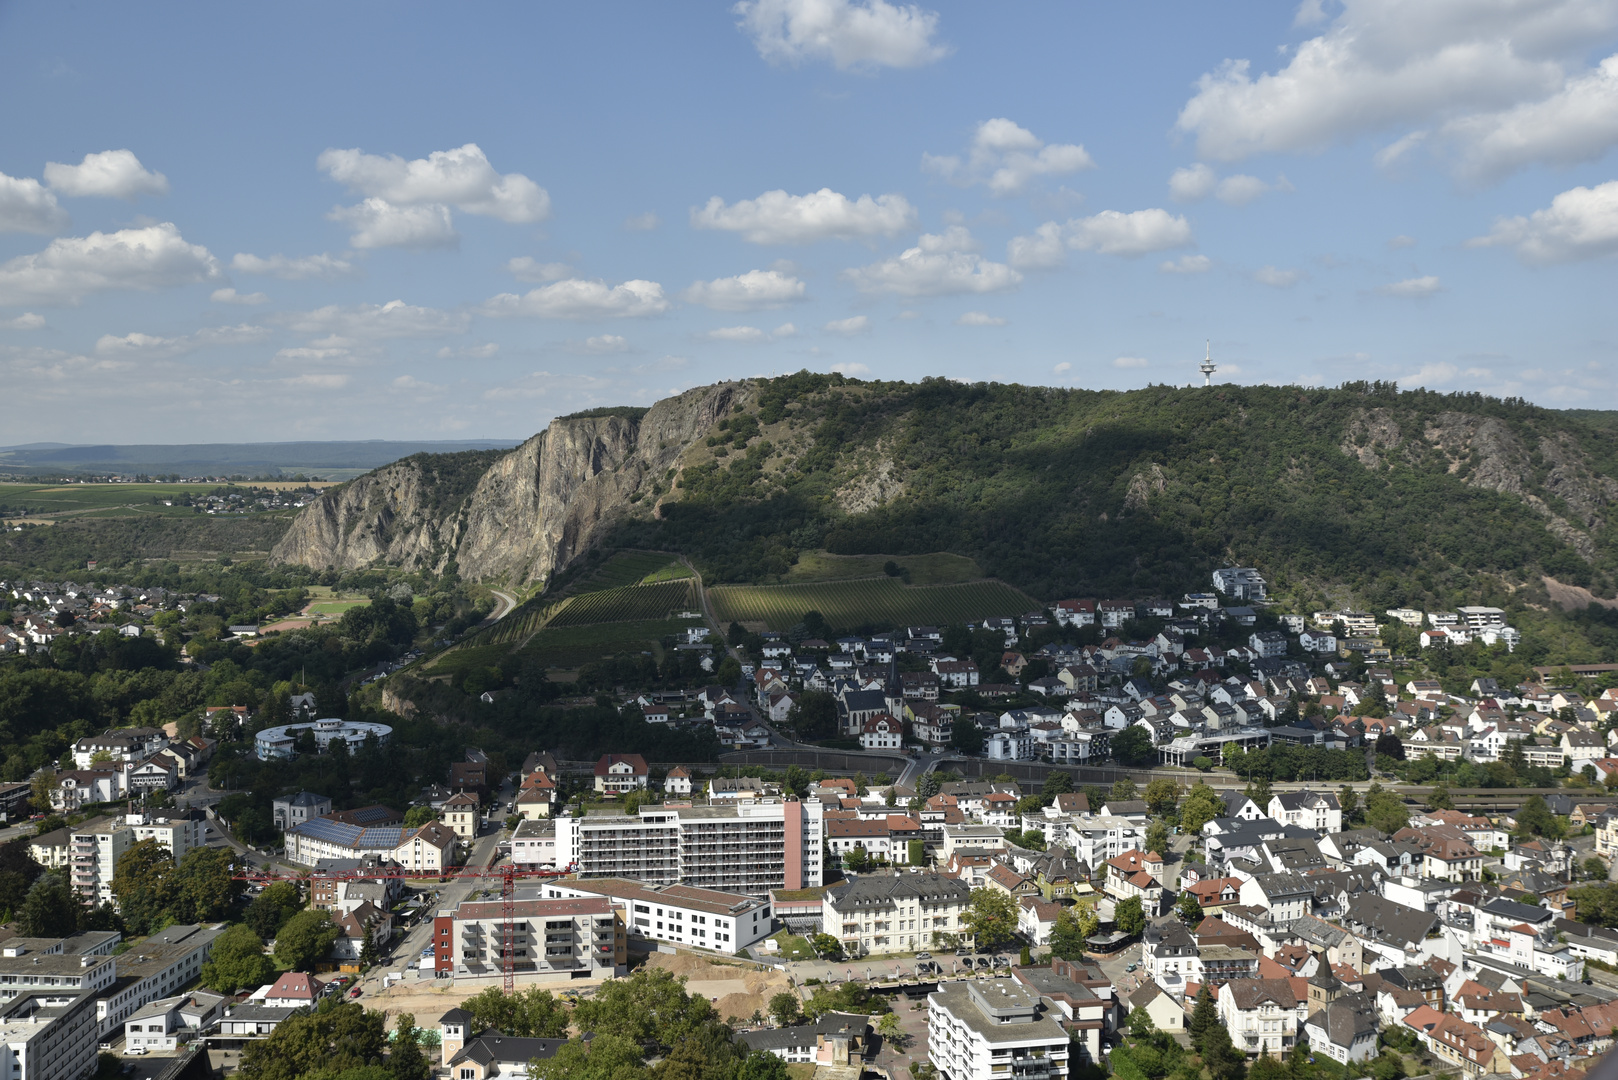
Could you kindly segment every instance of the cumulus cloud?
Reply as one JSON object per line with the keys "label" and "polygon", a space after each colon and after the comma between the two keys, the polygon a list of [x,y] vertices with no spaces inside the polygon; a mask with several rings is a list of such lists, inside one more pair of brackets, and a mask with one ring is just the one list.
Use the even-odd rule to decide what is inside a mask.
{"label": "cumulus cloud", "polygon": [[1256,177],[1243,174],[1236,174],[1222,179],[1215,190],[1215,197],[1228,205],[1242,206],[1273,190],[1290,190],[1290,185],[1286,182],[1284,177],[1274,186]]}
{"label": "cumulus cloud", "polygon": [[66,227],[69,220],[67,214],[59,206],[54,194],[33,178],[15,178],[0,172],[0,232],[21,232],[49,234]]}
{"label": "cumulus cloud", "polygon": [[1207,255],[1185,255],[1176,260],[1166,260],[1159,265],[1159,270],[1166,273],[1183,274],[1197,274],[1204,273],[1211,269],[1212,261]]}
{"label": "cumulus cloud", "polygon": [[96,341],[95,352],[101,356],[148,358],[159,358],[175,356],[207,347],[251,344],[265,341],[272,333],[268,327],[245,324],[235,326],[202,328],[192,334],[164,337],[135,332],[121,336],[104,335]]}
{"label": "cumulus cloud", "polygon": [[1444,290],[1437,276],[1428,275],[1408,279],[1378,287],[1375,292],[1387,296],[1417,298],[1427,297]]}
{"label": "cumulus cloud", "polygon": [[1056,374],[1064,374],[1073,369],[1073,363],[1064,361],[1054,365],[1052,371]]}
{"label": "cumulus cloud", "polygon": [[269,302],[269,296],[262,292],[242,294],[232,287],[226,287],[215,290],[210,296],[210,300],[215,303],[252,306]]}
{"label": "cumulus cloud", "polygon": [[1233,60],[1205,76],[1177,119],[1178,129],[1195,137],[1201,156],[1234,161],[1262,152],[1313,152],[1335,143],[1391,129],[1408,129],[1378,157],[1386,165],[1424,144],[1450,155],[1459,174],[1480,180],[1494,179],[1531,163],[1568,163],[1595,159],[1618,141],[1618,57],[1609,57],[1596,68],[1585,67],[1580,56],[1591,41],[1609,36],[1618,23],[1618,6],[1604,0],[1558,0],[1480,5],[1463,0],[1410,4],[1392,0],[1346,0],[1338,17],[1318,36],[1300,44],[1280,71],[1253,76],[1248,60]]}
{"label": "cumulus cloud", "polygon": [[172,223],[160,223],[108,233],[95,232],[84,238],[57,238],[41,252],[14,258],[0,265],[0,305],[75,303],[91,293],[119,290],[147,291],[220,279],[222,272],[217,260],[204,246],[187,243]]}
{"label": "cumulus cloud", "polygon": [[778,307],[804,298],[806,293],[805,282],[776,270],[754,270],[740,275],[695,282],[682,294],[687,301],[720,311],[751,311]]}
{"label": "cumulus cloud", "polygon": [[622,226],[628,231],[653,231],[661,225],[661,220],[655,212],[648,212],[626,218]]}
{"label": "cumulus cloud", "polygon": [[1218,177],[1214,170],[1206,164],[1198,163],[1192,166],[1178,169],[1170,176],[1169,186],[1171,197],[1177,201],[1186,202],[1193,202],[1201,200],[1213,192],[1218,182]]}
{"label": "cumulus cloud", "polygon": [[950,47],[934,41],[939,15],[912,4],[895,4],[880,0],[745,0],[731,9],[739,17],[737,25],[752,39],[761,57],[773,63],[798,64],[806,60],[828,61],[840,69],[913,68],[937,61],[950,53]]}
{"label": "cumulus cloud", "polygon": [[[861,315],[828,322],[822,327],[824,332],[843,336],[851,336],[863,333],[869,329],[870,321],[867,316]],[[866,372],[870,370],[860,365],[856,365]]]}
{"label": "cumulus cloud", "polygon": [[1045,222],[1029,235],[1013,237],[1007,244],[1007,263],[1016,270],[1035,270],[1052,269],[1062,265],[1065,260],[1066,242],[1061,225],[1056,222]]}
{"label": "cumulus cloud", "polygon": [[33,330],[45,328],[46,322],[44,317],[35,313],[25,313],[10,319],[0,320],[0,329],[21,330]]}
{"label": "cumulus cloud", "polygon": [[608,334],[588,337],[582,341],[566,343],[565,347],[570,351],[590,355],[600,355],[629,352],[631,348],[630,344],[624,336]]}
{"label": "cumulus cloud", "polygon": [[1391,250],[1397,250],[1417,245],[1417,241],[1408,235],[1400,234],[1387,241],[1387,247]]}
{"label": "cumulus cloud", "polygon": [[768,335],[762,330],[756,327],[744,326],[721,327],[708,331],[705,336],[710,340],[743,343],[759,342],[767,339]]}
{"label": "cumulus cloud", "polygon": [[1020,194],[1029,181],[1039,176],[1064,175],[1095,167],[1095,162],[1081,144],[1047,144],[1008,118],[996,118],[979,123],[967,157],[923,155],[922,167],[962,186],[984,183],[994,195],[1004,196]]}
{"label": "cumulus cloud", "polygon": [[1143,368],[1148,366],[1149,362],[1147,358],[1131,356],[1119,356],[1112,361],[1112,365],[1117,368],[1124,369]]}
{"label": "cumulus cloud", "polygon": [[853,378],[860,378],[871,374],[871,369],[866,364],[855,362],[845,362],[832,365],[831,371]]}
{"label": "cumulus cloud", "polygon": [[862,291],[870,293],[888,293],[905,296],[928,296],[967,293],[991,293],[1017,288],[1023,275],[1005,264],[988,261],[976,252],[976,245],[968,231],[960,226],[951,226],[941,234],[923,234],[916,245],[893,258],[843,272],[843,277]]}
{"label": "cumulus cloud", "polygon": [[702,208],[691,210],[692,227],[737,232],[746,240],[758,244],[811,243],[828,238],[855,239],[890,237],[914,227],[917,212],[901,194],[886,194],[873,198],[867,194],[853,201],[829,188],[797,197],[779,189],[728,205],[716,195]]}
{"label": "cumulus cloud", "polygon": [[505,269],[519,281],[534,283],[553,282],[571,277],[575,269],[568,264],[560,262],[541,263],[529,256],[511,258],[506,264]]}
{"label": "cumulus cloud", "polygon": [[400,206],[372,196],[356,206],[335,208],[326,216],[353,229],[349,242],[358,249],[397,248],[427,249],[456,247],[460,239],[454,229],[449,207],[441,205]]}
{"label": "cumulus cloud", "polygon": [[231,260],[230,268],[234,272],[275,277],[282,280],[331,279],[355,274],[356,268],[350,260],[324,253],[310,256],[292,257],[281,254],[262,257],[247,253],[237,253]]}
{"label": "cumulus cloud", "polygon": [[86,154],[79,166],[50,162],[44,168],[44,180],[54,190],[65,196],[93,196],[132,199],[139,195],[163,195],[169,192],[169,183],[163,174],[147,170],[131,150],[123,149]]}
{"label": "cumulus cloud", "polygon": [[395,206],[450,206],[467,213],[490,216],[515,225],[545,220],[551,211],[548,193],[521,173],[498,174],[478,145],[470,143],[456,149],[434,152],[422,159],[406,160],[396,155],[373,155],[357,149],[328,149],[317,158],[317,167],[358,194],[386,201]]}
{"label": "cumulus cloud", "polygon": [[1159,207],[1132,212],[1104,211],[1090,217],[1069,221],[1069,246],[1082,250],[1094,250],[1104,255],[1136,256],[1186,245],[1192,241],[1191,228],[1183,216],[1174,216]]}
{"label": "cumulus cloud", "polygon": [[483,314],[499,317],[525,316],[530,317],[580,319],[651,316],[665,312],[671,307],[659,283],[636,279],[614,286],[598,280],[567,279],[535,289],[521,296],[509,293],[497,295],[483,304],[480,310]]}
{"label": "cumulus cloud", "polygon": [[1262,284],[1277,288],[1290,288],[1303,278],[1302,272],[1296,269],[1281,269],[1267,265],[1255,272],[1253,276],[1255,280]]}
{"label": "cumulus cloud", "polygon": [[500,350],[498,343],[488,342],[476,345],[456,347],[445,346],[438,351],[437,356],[441,359],[465,358],[472,359],[485,359],[490,358],[498,354]]}
{"label": "cumulus cloud", "polygon": [[1558,194],[1548,207],[1528,215],[1499,219],[1489,235],[1469,241],[1469,246],[1503,246],[1512,248],[1524,262],[1543,264],[1575,261],[1618,253],[1618,181],[1610,181],[1591,188],[1580,186]]}
{"label": "cumulus cloud", "polygon": [[797,329],[795,325],[789,322],[775,328],[771,333],[773,338],[785,338],[797,335]]}
{"label": "cumulus cloud", "polygon": [[982,311],[969,311],[959,316],[955,321],[956,325],[967,326],[997,327],[1006,325],[1008,320],[1002,317],[994,316]]}
{"label": "cumulus cloud", "polygon": [[363,304],[350,306],[330,305],[309,312],[290,315],[285,320],[292,330],[301,333],[334,335],[347,339],[376,339],[433,337],[465,332],[469,324],[469,317],[463,313],[411,305],[399,299],[381,305]]}

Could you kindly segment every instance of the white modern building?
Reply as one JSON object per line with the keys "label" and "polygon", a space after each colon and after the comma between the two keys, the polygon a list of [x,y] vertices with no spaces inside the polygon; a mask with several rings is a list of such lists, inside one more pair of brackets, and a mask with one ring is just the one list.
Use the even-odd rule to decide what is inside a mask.
{"label": "white modern building", "polygon": [[441,910],[434,919],[434,966],[437,977],[492,978],[502,976],[508,944],[512,955],[513,970],[527,981],[581,978],[600,979],[624,973],[627,957],[627,934],[611,900],[599,897],[517,900],[510,906],[511,923],[506,922],[506,904],[502,901],[467,901],[452,909]]}
{"label": "white modern building", "polygon": [[1010,1076],[1018,1080],[1064,1080],[1068,1075],[1069,1033],[1053,1018],[1047,1015],[1040,996],[1016,981],[999,979],[988,982],[950,983],[928,996],[928,1058],[946,1080],[993,1080]]}
{"label": "white modern building", "polygon": [[111,886],[119,858],[138,842],[150,839],[167,851],[178,865],[188,852],[206,844],[207,825],[201,811],[190,810],[166,814],[127,814],[88,824],[72,832],[70,842],[69,873],[72,887],[91,904],[113,901]]}
{"label": "white modern building", "polygon": [[358,749],[368,737],[374,736],[380,743],[386,743],[391,736],[392,728],[384,724],[328,718],[265,729],[255,735],[255,750],[259,759],[265,761],[295,757],[297,738],[306,733],[311,733],[318,748],[323,753],[334,740],[342,739],[352,751]]}
{"label": "white modern building", "polygon": [[642,882],[624,879],[565,880],[545,882],[539,889],[545,899],[606,897],[620,910],[630,933],[638,937],[735,955],[772,932],[771,900],[681,885],[649,886]]}
{"label": "white modern building", "polygon": [[353,859],[375,854],[408,870],[436,874],[455,863],[457,836],[449,827],[435,821],[413,830],[396,826],[366,828],[326,818],[316,818],[289,829],[285,835],[286,860],[311,867],[323,859]]}

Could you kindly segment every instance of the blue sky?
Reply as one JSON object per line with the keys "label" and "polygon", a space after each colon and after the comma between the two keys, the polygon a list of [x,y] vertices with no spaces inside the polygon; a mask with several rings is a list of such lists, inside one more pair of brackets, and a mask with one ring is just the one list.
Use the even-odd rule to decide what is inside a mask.
{"label": "blue sky", "polygon": [[597,404],[640,403],[714,380],[811,368],[882,378],[948,377],[1101,388],[1192,382],[1207,338],[1224,380],[1329,384],[1360,378],[1521,396],[1554,407],[1615,407],[1614,255],[1618,250],[1618,0],[1307,0],[1301,4],[890,4],[880,0],[754,0],[741,4],[120,6],[0,3],[0,384],[6,388],[0,442],[526,437],[556,415]]}

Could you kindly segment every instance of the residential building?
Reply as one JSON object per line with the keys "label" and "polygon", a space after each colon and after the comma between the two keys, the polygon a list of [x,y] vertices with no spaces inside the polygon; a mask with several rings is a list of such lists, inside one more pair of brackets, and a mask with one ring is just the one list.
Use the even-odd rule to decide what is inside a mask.
{"label": "residential building", "polygon": [[512,954],[513,970],[526,979],[604,978],[624,973],[627,954],[627,933],[612,901],[605,897],[515,900],[511,906],[511,923],[505,921],[506,904],[501,901],[464,901],[457,908],[440,910],[434,920],[434,966],[437,977],[493,977],[502,973],[508,943]]}
{"label": "residential building", "polygon": [[[1336,995],[1311,1014],[1303,1025],[1303,1032],[1308,1041],[1310,1052],[1320,1053],[1342,1064],[1367,1060],[1377,1055],[1378,1027],[1378,1012],[1374,1000],[1365,993]],[[1315,998],[1315,984],[1311,981],[1311,998]]]}
{"label": "residential building", "polygon": [[1233,979],[1217,988],[1216,1005],[1222,1026],[1226,1028],[1235,1047],[1254,1056],[1265,1053],[1276,1059],[1284,1058],[1296,1041],[1303,1004],[1287,978]]}
{"label": "residential building", "polygon": [[192,1039],[211,1026],[223,1015],[224,996],[198,992],[152,1001],[129,1017],[124,1026],[126,1051],[137,1048],[150,1052],[173,1052],[182,1039]]}
{"label": "residential building", "polygon": [[827,888],[823,903],[822,931],[837,937],[846,955],[857,956],[913,951],[970,937],[961,919],[970,905],[970,887],[960,880],[933,873],[893,875],[869,874],[856,876]]}
{"label": "residential building", "polygon": [[816,1022],[799,1025],[739,1032],[737,1037],[750,1051],[769,1053],[788,1063],[835,1067],[839,1074],[846,1068],[852,1075],[871,1048],[869,1017],[832,1012],[824,1014]]}
{"label": "residential building", "polygon": [[333,804],[331,798],[302,790],[294,795],[276,797],[272,802],[272,815],[275,828],[283,831],[305,821],[331,813]]}
{"label": "residential building", "polygon": [[1053,1016],[1039,993],[1013,980],[995,980],[987,982],[947,983],[928,997],[928,1058],[946,1080],[982,1080],[1010,1076],[1025,1080],[1064,1080],[1069,1074],[1069,1034]]}
{"label": "residential building", "polygon": [[95,1070],[98,1038],[93,997],[82,993],[74,995],[55,990],[20,995],[0,1009],[0,1075],[11,1080],[77,1080]]}
{"label": "residential building", "polygon": [[1306,788],[1299,791],[1274,793],[1268,805],[1268,817],[1284,825],[1292,825],[1327,833],[1336,833],[1342,829],[1342,811],[1336,794],[1328,792],[1312,792]]}
{"label": "residential building", "polygon": [[525,867],[546,868],[557,868],[557,821],[553,819],[527,820],[520,823],[512,836],[510,857],[514,864]]}
{"label": "residential building", "polygon": [[480,802],[477,796],[469,792],[461,791],[444,801],[440,814],[440,820],[459,838],[469,841],[476,839],[480,816]]}
{"label": "residential building", "polygon": [[96,993],[96,1014],[100,1036],[119,1029],[134,1012],[153,1000],[174,995],[199,978],[202,965],[210,955],[214,941],[223,930],[223,926],[207,927],[196,924],[183,924],[168,927],[137,943],[136,947],[116,957],[117,981]]}
{"label": "residential building", "polygon": [[111,886],[119,858],[138,842],[151,839],[170,854],[177,864],[190,850],[205,845],[207,827],[202,812],[191,810],[162,815],[134,813],[80,826],[71,832],[70,882],[75,890],[93,905],[113,901]]}
{"label": "residential building", "polygon": [[682,885],[651,886],[629,879],[569,879],[544,882],[536,891],[544,899],[605,897],[614,903],[631,935],[684,947],[699,947],[734,956],[773,932],[772,900]]}
{"label": "residential building", "polygon": [[1267,594],[1267,582],[1255,568],[1223,568],[1213,571],[1212,584],[1216,591],[1229,598],[1248,601],[1265,599]]}
{"label": "residential building", "polygon": [[448,826],[435,821],[412,830],[395,826],[365,827],[325,817],[311,820],[289,829],[285,835],[285,856],[288,861],[312,866],[324,859],[348,859],[373,855],[391,861],[408,870],[436,874],[455,864],[457,836]]}
{"label": "residential building", "polygon": [[647,789],[650,769],[640,754],[606,754],[596,763],[594,771],[596,792],[607,794],[624,794],[630,791]]}
{"label": "residential building", "polygon": [[362,747],[367,740],[373,738],[384,745],[391,737],[392,728],[387,724],[327,718],[264,729],[254,736],[255,752],[260,760],[266,761],[293,757],[297,752],[296,745],[299,739],[308,734],[320,752],[324,752],[333,740],[343,740],[352,752]]}

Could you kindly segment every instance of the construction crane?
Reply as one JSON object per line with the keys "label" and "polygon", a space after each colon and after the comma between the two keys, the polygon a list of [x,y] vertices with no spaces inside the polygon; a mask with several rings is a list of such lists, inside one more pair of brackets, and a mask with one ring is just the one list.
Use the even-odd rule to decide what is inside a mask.
{"label": "construction crane", "polygon": [[1216,365],[1211,360],[1211,340],[1205,341],[1205,360],[1199,365],[1199,369],[1204,376],[1205,382],[1205,387],[1211,385],[1211,376],[1216,370]]}
{"label": "construction crane", "polygon": [[[502,961],[505,993],[510,996],[514,991],[514,902],[515,884],[518,879],[541,879],[565,877],[573,872],[572,868],[565,870],[525,868],[509,864],[496,867],[480,867],[458,866],[448,867],[435,874],[407,870],[401,867],[345,870],[321,872],[319,877],[337,881],[389,879],[416,880],[437,876],[441,883],[453,880],[500,880],[503,906],[502,921]],[[282,872],[248,868],[232,874],[233,879],[261,885],[280,881],[303,882],[315,876],[314,872]]]}

